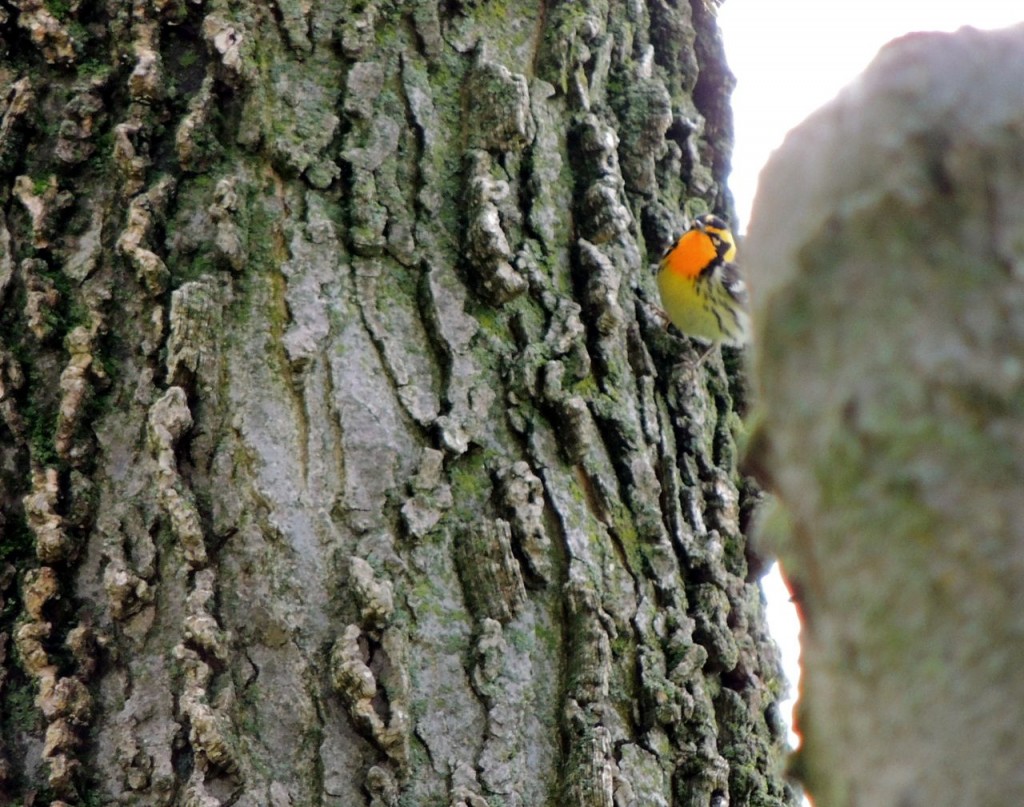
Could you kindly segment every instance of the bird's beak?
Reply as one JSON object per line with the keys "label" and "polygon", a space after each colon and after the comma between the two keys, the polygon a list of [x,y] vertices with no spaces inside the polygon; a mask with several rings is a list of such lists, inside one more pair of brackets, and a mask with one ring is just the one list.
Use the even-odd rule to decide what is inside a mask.
{"label": "bird's beak", "polygon": [[695,219],[691,226],[691,229],[696,230],[703,232],[705,231],[705,226],[703,222],[699,219]]}

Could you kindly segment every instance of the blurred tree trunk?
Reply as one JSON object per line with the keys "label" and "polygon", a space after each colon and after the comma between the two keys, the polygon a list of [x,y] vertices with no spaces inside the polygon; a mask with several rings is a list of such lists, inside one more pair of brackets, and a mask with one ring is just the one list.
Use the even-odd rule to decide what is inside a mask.
{"label": "blurred tree trunk", "polygon": [[1024,158],[1024,25],[1004,30],[910,35],[887,45],[855,84],[793,131],[763,170],[747,245],[755,314],[760,423],[753,456],[789,514],[774,520],[779,553],[801,608],[803,663],[798,723],[803,742],[794,767],[819,807],[949,807],[1024,804],[1024,358]]}
{"label": "blurred tree trunk", "polygon": [[791,805],[780,774],[779,672],[743,534],[757,494],[736,475],[734,437],[741,386],[717,358],[697,373],[680,360],[696,353],[653,316],[650,265],[684,222],[683,210],[728,210],[729,78],[710,5],[662,0],[544,4],[136,0],[14,0],[1,10],[3,113],[0,129],[0,383],[2,506],[2,793],[6,803],[181,805]]}

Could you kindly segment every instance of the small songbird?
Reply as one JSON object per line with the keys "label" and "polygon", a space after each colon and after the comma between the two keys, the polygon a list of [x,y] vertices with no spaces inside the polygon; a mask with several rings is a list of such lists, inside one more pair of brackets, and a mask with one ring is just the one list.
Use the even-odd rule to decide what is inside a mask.
{"label": "small songbird", "polygon": [[685,335],[712,342],[711,347],[698,359],[700,364],[718,342],[739,347],[749,342],[748,298],[745,284],[735,263],[736,245],[725,221],[712,213],[697,216],[689,230],[683,233],[662,258],[657,276],[660,295],[668,320]]}

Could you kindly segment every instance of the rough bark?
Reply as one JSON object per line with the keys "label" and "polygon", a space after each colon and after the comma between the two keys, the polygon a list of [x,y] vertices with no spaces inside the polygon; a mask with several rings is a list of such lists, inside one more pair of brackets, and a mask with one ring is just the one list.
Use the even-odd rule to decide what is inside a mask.
{"label": "rough bark", "polygon": [[1024,803],[1024,502],[1024,151],[1024,33],[1024,27],[1001,32],[913,35],[888,46],[856,84],[794,132],[765,169],[746,246],[758,326],[757,377],[764,409],[758,461],[786,506],[791,527],[776,529],[780,551],[803,614],[804,675],[797,722],[803,738],[798,767],[818,807],[912,807]]}
{"label": "rough bark", "polygon": [[14,803],[168,805],[782,805],[794,801],[776,769],[784,735],[775,705],[782,688],[743,531],[757,494],[735,472],[738,382],[717,358],[698,372],[679,359],[697,354],[653,315],[651,264],[693,209],[727,209],[728,78],[712,9],[703,2],[333,2],[13,0],[0,11],[2,111],[0,126],[0,388],[3,543],[0,631],[3,798]]}

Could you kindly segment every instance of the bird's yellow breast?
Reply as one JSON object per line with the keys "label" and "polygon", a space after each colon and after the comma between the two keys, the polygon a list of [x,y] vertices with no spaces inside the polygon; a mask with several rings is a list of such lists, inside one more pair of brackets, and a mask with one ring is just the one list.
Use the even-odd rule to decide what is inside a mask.
{"label": "bird's yellow breast", "polygon": [[715,315],[713,308],[715,302],[709,295],[710,288],[693,277],[689,277],[669,266],[659,272],[657,279],[662,305],[670,321],[684,334],[713,341],[721,340],[723,336],[721,322]]}

